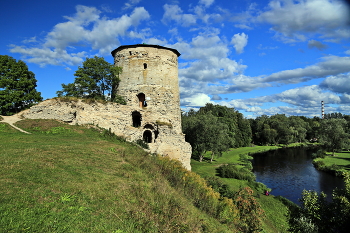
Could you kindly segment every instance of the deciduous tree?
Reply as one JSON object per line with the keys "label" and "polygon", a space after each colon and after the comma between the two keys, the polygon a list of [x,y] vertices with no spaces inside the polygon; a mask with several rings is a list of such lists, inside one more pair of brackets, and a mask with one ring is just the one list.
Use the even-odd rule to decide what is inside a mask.
{"label": "deciduous tree", "polygon": [[62,90],[57,92],[58,96],[68,96],[84,98],[90,98],[107,100],[111,100],[112,102],[119,101],[120,97],[116,95],[116,90],[118,86],[119,82],[119,75],[122,71],[121,67],[116,67],[104,60],[104,58],[96,56],[92,58],[87,58],[74,74],[76,77],[74,83],[67,84],[62,84]]}
{"label": "deciduous tree", "polygon": [[33,72],[29,71],[27,65],[21,60],[17,61],[13,58],[9,56],[5,55],[0,55],[0,115],[11,115],[22,110],[30,107],[34,104],[42,100],[41,93],[36,91],[37,84],[36,86],[37,81]]}
{"label": "deciduous tree", "polygon": [[332,152],[334,156],[336,150],[338,149],[342,149],[348,142],[349,144],[349,134],[346,133],[345,130],[347,123],[345,119],[337,119],[333,118],[331,119],[323,119],[320,124],[320,128],[319,132],[320,138],[320,142],[327,146]]}

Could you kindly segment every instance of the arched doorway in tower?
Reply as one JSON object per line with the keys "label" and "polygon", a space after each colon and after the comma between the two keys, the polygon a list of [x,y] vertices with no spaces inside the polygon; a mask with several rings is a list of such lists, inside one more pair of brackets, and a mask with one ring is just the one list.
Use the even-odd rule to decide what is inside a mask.
{"label": "arched doorway in tower", "polygon": [[143,134],[143,140],[148,143],[152,143],[153,139],[152,141],[152,132],[149,130],[145,130]]}
{"label": "arched doorway in tower", "polygon": [[139,102],[139,107],[142,107],[140,108],[145,107],[147,106],[146,103],[145,98],[145,94],[144,93],[140,93],[137,95]]}

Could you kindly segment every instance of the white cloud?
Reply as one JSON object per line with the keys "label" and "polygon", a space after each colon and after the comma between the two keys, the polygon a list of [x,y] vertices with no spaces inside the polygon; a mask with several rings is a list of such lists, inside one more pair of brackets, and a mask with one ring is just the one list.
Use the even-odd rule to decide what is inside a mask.
{"label": "white cloud", "polygon": [[206,103],[213,103],[208,95],[202,93],[198,93],[190,97],[184,98],[181,99],[181,106],[194,107],[200,107],[205,106]]}
{"label": "white cloud", "polygon": [[163,7],[165,12],[164,13],[163,17],[162,22],[165,23],[172,21],[174,21],[183,26],[186,27],[196,24],[196,16],[192,14],[183,14],[181,8],[177,5],[173,5],[165,4]]}
{"label": "white cloud", "polygon": [[187,79],[192,79],[197,81],[214,82],[219,80],[230,79],[236,74],[241,73],[246,67],[238,62],[227,57],[229,52],[227,45],[216,35],[200,35],[192,39],[191,43],[181,42],[172,45],[171,47],[175,48],[182,53],[182,58],[190,61],[186,63],[185,67],[181,68],[178,75],[183,76]]}
{"label": "white cloud", "polygon": [[127,31],[132,27],[137,27],[139,23],[150,18],[149,13],[142,7],[135,8],[130,15],[124,15],[119,18],[109,19],[104,17],[100,17],[101,11],[93,7],[82,6],[80,5],[76,7],[77,13],[70,17],[66,16],[67,22],[60,23],[54,26],[53,30],[47,34],[44,43],[37,47],[28,47],[13,45],[10,51],[14,53],[19,53],[24,57],[26,61],[38,64],[43,67],[47,64],[56,65],[64,64],[69,65],[75,65],[82,62],[82,57],[86,55],[85,52],[75,53],[69,53],[68,51],[74,50],[78,47],[87,45],[98,51],[100,55],[108,54],[119,45],[118,37],[123,36],[142,38],[142,34],[132,31]]}
{"label": "white cloud", "polygon": [[338,104],[341,102],[340,97],[332,93],[328,92],[322,92],[322,90],[319,86],[315,85],[310,85],[312,86],[308,86],[297,88],[291,89],[275,95],[270,98],[276,99],[274,100],[276,101],[280,101],[286,103],[291,104],[295,106],[299,106],[310,107],[319,106],[322,100],[329,103]]}
{"label": "white cloud", "polygon": [[208,7],[213,4],[214,0],[200,0],[199,3],[205,5],[203,6]]}
{"label": "white cloud", "polygon": [[143,0],[128,0],[125,4],[123,9],[125,10],[133,7],[138,4],[138,3],[142,1]]}
{"label": "white cloud", "polygon": [[[219,102],[219,104],[248,112],[254,113],[254,115],[271,115],[283,113],[289,115],[318,116],[320,115],[320,108],[321,100],[328,104],[339,104],[339,106],[347,106],[350,101],[350,95],[345,94],[341,96],[335,95],[334,93],[323,91],[318,85],[311,85],[287,90],[277,94],[266,96],[262,96],[254,98],[240,99],[235,99],[228,102],[224,101]],[[334,111],[337,109],[331,109],[331,107],[327,107],[327,111]],[[275,103],[279,105],[276,108]]]}
{"label": "white cloud", "polygon": [[31,38],[23,40],[22,42],[25,43],[34,43],[38,42],[36,39],[36,37],[31,37]]}
{"label": "white cloud", "polygon": [[19,53],[23,56],[28,58],[26,59],[28,62],[38,64],[42,67],[48,64],[53,65],[78,65],[82,63],[83,61],[83,57],[85,57],[86,53],[84,52],[77,53],[73,54],[69,54],[66,50],[58,49],[56,49],[52,50],[48,48],[27,48],[19,46],[13,45],[10,46],[12,47],[9,52],[15,53]]}
{"label": "white cloud", "polygon": [[247,44],[248,40],[248,35],[247,35],[244,33],[238,33],[233,36],[231,40],[231,44],[233,44],[237,53],[239,54],[243,52],[244,48]]}
{"label": "white cloud", "polygon": [[303,0],[299,1],[283,0],[272,0],[269,4],[269,8],[265,11],[259,14],[256,20],[259,22],[266,22],[272,24],[272,29],[279,34],[280,38],[286,42],[304,41],[308,38],[301,33],[319,34],[323,37],[329,38],[333,38],[335,37],[339,39],[350,38],[350,31],[347,25],[347,18],[350,12],[343,2],[336,0]]}
{"label": "white cloud", "polygon": [[350,57],[327,56],[322,58],[323,61],[315,64],[315,65],[308,66],[304,68],[300,68],[292,70],[286,70],[272,74],[266,77],[261,81],[265,82],[275,82],[287,84],[293,83],[297,83],[305,81],[312,79],[325,77],[331,75],[336,75],[341,73],[350,72]]}
{"label": "white cloud", "polygon": [[339,74],[341,75],[327,77],[320,85],[321,88],[325,89],[338,93],[345,93],[350,94],[350,73],[346,73],[348,74]]}

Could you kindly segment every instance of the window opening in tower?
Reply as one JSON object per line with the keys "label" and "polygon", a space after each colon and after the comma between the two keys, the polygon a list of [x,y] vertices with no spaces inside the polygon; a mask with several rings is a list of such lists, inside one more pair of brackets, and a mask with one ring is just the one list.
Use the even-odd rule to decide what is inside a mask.
{"label": "window opening in tower", "polygon": [[136,127],[140,127],[141,125],[142,117],[140,113],[141,112],[135,111],[133,112],[132,113],[132,123],[133,125],[131,126]]}
{"label": "window opening in tower", "polygon": [[139,93],[137,96],[139,100],[139,105],[142,109],[142,107],[147,107],[147,103],[146,101],[145,94],[143,93]]}

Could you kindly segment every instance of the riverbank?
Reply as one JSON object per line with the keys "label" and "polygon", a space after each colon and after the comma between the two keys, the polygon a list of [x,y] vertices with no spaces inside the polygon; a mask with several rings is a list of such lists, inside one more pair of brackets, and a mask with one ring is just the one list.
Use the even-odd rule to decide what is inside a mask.
{"label": "riverbank", "polygon": [[[254,181],[241,180],[232,178],[219,178],[233,191],[237,191],[242,187],[250,186],[254,190],[254,194],[257,200],[265,211],[266,217],[263,221],[263,227],[266,232],[287,232],[288,226],[288,218],[287,220],[288,208],[279,198],[272,196],[274,195],[268,196],[263,195],[263,190],[267,188],[264,184]],[[253,147],[246,147],[230,149],[230,151],[224,153],[221,157],[217,158],[210,164],[210,156],[209,152],[204,158],[204,162],[200,162],[195,160],[191,161],[192,170],[203,177],[212,177],[217,175],[217,168],[225,164],[233,164],[240,168],[252,166],[250,160],[253,158],[249,156],[256,153],[264,152],[281,148],[277,146],[257,146]]]}
{"label": "riverbank", "polygon": [[335,157],[334,155],[333,157],[331,152],[326,153],[326,156],[323,158],[317,158],[313,160],[313,163],[316,169],[330,173],[336,176],[343,176],[342,173],[345,172],[350,172],[350,152],[348,151],[342,151],[340,152],[335,153]]}

